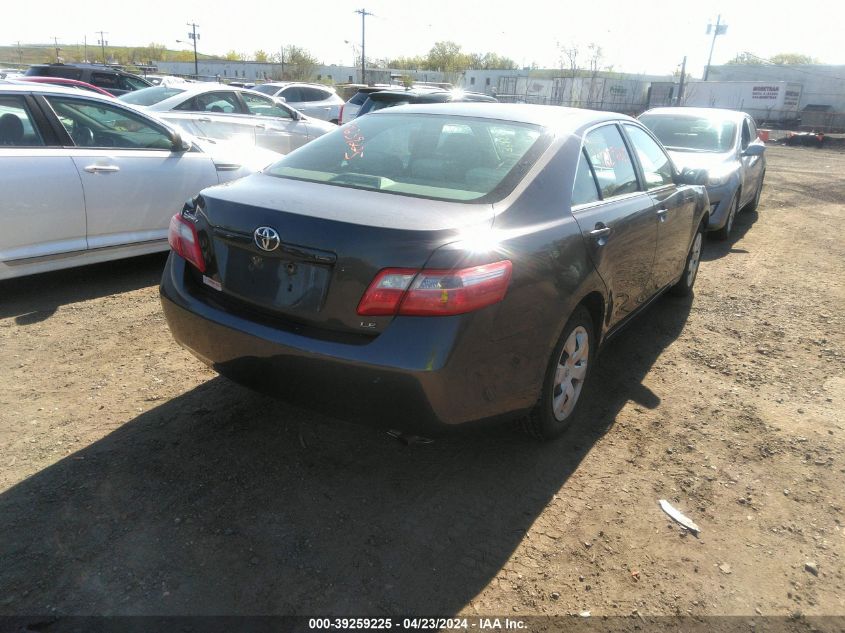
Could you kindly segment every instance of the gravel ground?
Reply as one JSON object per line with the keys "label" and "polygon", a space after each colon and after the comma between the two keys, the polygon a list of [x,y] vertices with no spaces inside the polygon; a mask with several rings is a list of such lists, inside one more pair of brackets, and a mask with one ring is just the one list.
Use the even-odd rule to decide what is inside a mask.
{"label": "gravel ground", "polygon": [[[164,258],[150,257],[0,283],[0,614],[467,614],[590,614],[807,615],[845,614],[845,454],[845,315],[843,222],[845,152],[773,146],[760,210],[741,214],[731,243],[707,242],[694,300],[663,298],[603,351],[582,422],[554,444],[541,445],[505,427],[456,435],[428,445],[405,446],[381,432],[344,423],[267,399],[218,377],[173,343],[161,314],[156,285]],[[697,538],[662,514],[657,500],[667,499],[702,528]]]}

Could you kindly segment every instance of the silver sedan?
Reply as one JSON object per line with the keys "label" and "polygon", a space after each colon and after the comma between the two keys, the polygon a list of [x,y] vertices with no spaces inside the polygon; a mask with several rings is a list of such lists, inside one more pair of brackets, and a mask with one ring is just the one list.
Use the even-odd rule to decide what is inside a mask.
{"label": "silver sedan", "polygon": [[259,148],[207,142],[183,134],[153,116],[138,111],[114,99],[58,86],[0,84],[0,227],[0,280],[42,272],[166,250],[170,218],[184,203],[203,188],[250,174],[281,158],[279,154]]}
{"label": "silver sedan", "polygon": [[726,240],[731,234],[737,213],[743,209],[753,210],[757,208],[761,195],[766,167],[765,144],[759,140],[754,120],[746,113],[724,109],[674,107],[652,109],[642,114],[638,119],[655,134],[669,152],[677,167],[681,169],[705,170],[707,174],[706,186],[711,204],[708,228],[718,239]]}
{"label": "silver sedan", "polygon": [[215,83],[157,86],[133,92],[119,97],[122,101],[154,112],[166,120],[177,125],[194,135],[222,140],[240,141],[286,154],[329,131],[337,127],[333,124],[307,116],[289,106],[282,101],[254,91]]}

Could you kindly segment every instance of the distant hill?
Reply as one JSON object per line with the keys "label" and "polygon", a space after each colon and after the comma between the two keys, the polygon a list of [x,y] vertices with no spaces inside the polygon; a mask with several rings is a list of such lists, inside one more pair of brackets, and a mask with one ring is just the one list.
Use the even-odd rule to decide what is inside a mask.
{"label": "distant hill", "polygon": [[[194,61],[193,50],[171,50],[155,43],[145,47],[127,47],[109,46],[105,47],[106,61],[130,66],[148,64],[152,61]],[[56,53],[55,46],[48,44],[22,44],[19,50],[17,46],[0,46],[0,66],[27,66],[31,64],[56,62]],[[85,47],[83,42],[73,44],[59,43],[59,55],[65,63],[76,63],[85,61]],[[88,62],[103,63],[103,48],[89,42],[87,48]],[[198,54],[199,59],[216,59],[216,56]]]}

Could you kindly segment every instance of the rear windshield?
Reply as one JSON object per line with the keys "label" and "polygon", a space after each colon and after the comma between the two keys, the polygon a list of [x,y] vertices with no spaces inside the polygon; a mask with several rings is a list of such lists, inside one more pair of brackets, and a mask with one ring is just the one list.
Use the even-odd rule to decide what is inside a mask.
{"label": "rear windshield", "polygon": [[358,91],[351,99],[349,99],[348,103],[354,105],[360,105],[364,103],[367,99],[369,97],[369,93],[365,92]]}
{"label": "rear windshield", "polygon": [[184,89],[171,86],[165,86],[161,85],[142,89],[119,96],[120,100],[128,103],[143,106],[149,106],[160,102],[168,98],[172,97],[185,91]]}
{"label": "rear windshield", "polygon": [[551,138],[540,126],[487,119],[399,113],[360,118],[311,142],[277,162],[265,172],[274,176],[355,188],[370,189],[396,194],[452,201],[477,202],[493,202],[507,195],[524,176],[549,144]]}
{"label": "rear windshield", "polygon": [[714,152],[725,152],[730,150],[733,146],[737,128],[735,122],[716,118],[698,117],[686,115],[646,114],[639,118],[640,122],[650,129],[667,149],[685,151]]}
{"label": "rear windshield", "polygon": [[280,90],[279,86],[270,85],[266,84],[256,85],[251,89],[262,93],[273,96]]}

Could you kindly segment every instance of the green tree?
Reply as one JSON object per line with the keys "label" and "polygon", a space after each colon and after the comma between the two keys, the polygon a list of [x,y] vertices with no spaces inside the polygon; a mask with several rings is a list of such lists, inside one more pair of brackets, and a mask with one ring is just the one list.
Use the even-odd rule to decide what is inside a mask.
{"label": "green tree", "polygon": [[245,55],[236,51],[232,49],[227,52],[224,56],[224,59],[228,61],[245,61]]}
{"label": "green tree", "polygon": [[816,64],[820,63],[818,59],[807,55],[795,53],[781,53],[773,56],[769,61],[775,64],[784,65],[812,64]]}
{"label": "green tree", "polygon": [[465,71],[470,65],[471,59],[469,55],[463,53],[459,44],[449,41],[441,41],[434,44],[428,53],[426,65],[428,70],[436,70],[448,73],[456,73]]}
{"label": "green tree", "polygon": [[267,52],[260,49],[255,51],[254,56],[254,60],[257,62],[269,62],[269,56]]}

